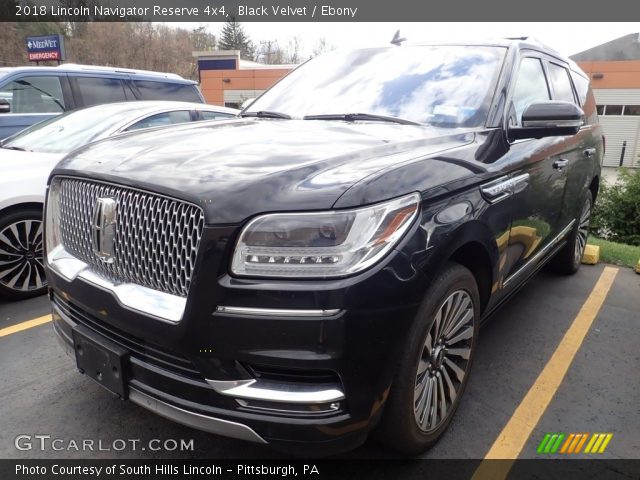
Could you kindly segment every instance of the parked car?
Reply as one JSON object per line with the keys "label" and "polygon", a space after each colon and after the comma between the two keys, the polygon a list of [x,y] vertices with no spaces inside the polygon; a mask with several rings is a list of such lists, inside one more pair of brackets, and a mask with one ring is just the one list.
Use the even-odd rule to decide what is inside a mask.
{"label": "parked car", "polygon": [[374,431],[391,447],[412,456],[432,446],[448,427],[467,384],[481,324],[547,262],[566,275],[577,272],[585,245],[592,206],[598,192],[603,139],[588,78],[572,61],[534,41],[506,41],[495,43],[377,48],[325,54],[299,67],[256,100],[237,120],[145,132],[103,140],[72,153],[57,166],[50,178],[46,216],[46,260],[55,332],[82,372],[121,397],[192,427],[289,451],[329,453],[357,447]]}
{"label": "parked car", "polygon": [[228,108],[196,103],[162,101],[141,101],[116,103],[91,107],[66,113],[33,126],[0,143],[0,296],[8,298],[25,298],[45,293],[47,285],[44,272],[42,236],[42,214],[48,176],[55,164],[69,152],[90,142],[124,132],[188,122],[233,118],[239,111]]}
{"label": "parked car", "polygon": [[57,67],[20,67],[0,68],[0,140],[33,124],[67,111],[98,104],[127,101],[144,100],[171,100],[204,103],[204,99],[196,83],[174,74],[137,70],[69,64],[65,64]]}

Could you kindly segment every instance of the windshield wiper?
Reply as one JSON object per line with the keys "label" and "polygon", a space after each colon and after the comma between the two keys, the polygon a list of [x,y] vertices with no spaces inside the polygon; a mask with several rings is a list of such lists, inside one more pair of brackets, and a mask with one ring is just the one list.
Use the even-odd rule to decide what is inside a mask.
{"label": "windshield wiper", "polygon": [[329,114],[307,115],[302,118],[305,120],[344,120],[350,122],[361,120],[362,121],[382,121],[396,123],[406,125],[422,125],[420,123],[396,117],[364,113],[348,113],[344,114]]}
{"label": "windshield wiper", "polygon": [[26,149],[21,147],[13,146],[7,146],[1,145],[0,147],[6,149],[21,151],[26,151]]}
{"label": "windshield wiper", "polygon": [[284,113],[273,111],[258,111],[256,112],[249,112],[241,113],[239,117],[249,117],[268,118],[287,119],[291,119],[290,115]]}

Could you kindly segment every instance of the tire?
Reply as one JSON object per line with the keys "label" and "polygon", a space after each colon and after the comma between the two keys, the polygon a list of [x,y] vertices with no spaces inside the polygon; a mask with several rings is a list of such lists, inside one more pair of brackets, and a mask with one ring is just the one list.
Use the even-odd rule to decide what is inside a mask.
{"label": "tire", "polygon": [[408,341],[390,392],[376,437],[388,446],[404,454],[413,456],[421,453],[433,446],[446,430],[457,408],[467,383],[477,341],[480,316],[480,300],[475,278],[469,270],[459,264],[448,263],[428,290],[407,337]]}
{"label": "tire", "polygon": [[30,207],[14,211],[8,214],[0,216],[0,296],[7,299],[24,299],[44,294],[47,289],[47,284],[44,270],[43,213],[41,208]]}
{"label": "tire", "polygon": [[586,243],[588,236],[593,200],[592,192],[588,190],[585,195],[579,214],[576,218],[576,222],[567,239],[566,245],[554,256],[549,265],[551,270],[558,273],[566,275],[573,275],[579,270]]}

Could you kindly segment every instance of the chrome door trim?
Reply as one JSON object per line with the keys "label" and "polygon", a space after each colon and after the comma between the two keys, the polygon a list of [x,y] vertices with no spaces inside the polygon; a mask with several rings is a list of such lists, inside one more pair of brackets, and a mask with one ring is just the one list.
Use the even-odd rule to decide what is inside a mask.
{"label": "chrome door trim", "polygon": [[528,186],[530,174],[525,173],[512,177],[504,176],[480,186],[480,190],[484,197],[489,203],[494,204],[506,199],[524,190]]}
{"label": "chrome door trim", "polygon": [[280,309],[258,308],[227,306],[217,306],[215,314],[230,314],[252,316],[290,317],[325,317],[334,316],[338,314],[343,310],[339,309]]}

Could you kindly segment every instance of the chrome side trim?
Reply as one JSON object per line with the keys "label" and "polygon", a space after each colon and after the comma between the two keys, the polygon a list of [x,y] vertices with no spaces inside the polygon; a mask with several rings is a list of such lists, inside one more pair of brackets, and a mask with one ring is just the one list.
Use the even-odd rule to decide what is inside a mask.
{"label": "chrome side trim", "polygon": [[266,444],[267,442],[251,428],[243,424],[208,416],[182,409],[152,397],[132,387],[129,387],[129,400],[161,416],[190,427],[227,437],[259,443]]}
{"label": "chrome side trim", "polygon": [[65,250],[63,246],[59,245],[47,254],[47,262],[52,271],[69,281],[80,279],[110,292],[122,306],[156,317],[161,320],[173,324],[179,323],[182,318],[186,305],[186,298],[162,292],[131,283],[115,283],[92,271],[90,265],[78,259]]}
{"label": "chrome side trim", "polygon": [[278,309],[256,308],[243,307],[223,306],[218,306],[215,313],[228,314],[263,316],[308,317],[326,317],[336,315],[342,311],[341,309],[330,309],[324,310],[320,309],[316,310],[306,309]]}
{"label": "chrome side trim", "polygon": [[530,265],[534,263],[547,253],[553,248],[564,238],[574,225],[576,220],[574,219],[553,239],[546,245],[541,249],[523,265],[515,272],[508,277],[503,281],[503,287],[505,287],[526,270]]}
{"label": "chrome side trim", "polygon": [[560,127],[580,127],[584,126],[584,121],[580,119],[575,120],[571,119],[572,120],[533,120],[523,121],[523,127],[530,127],[557,128]]}
{"label": "chrome side trim", "polygon": [[506,199],[517,193],[521,192],[528,186],[530,174],[526,173],[513,177],[503,176],[480,187],[481,192],[485,198],[489,203],[494,204]]}
{"label": "chrome side trim", "polygon": [[205,379],[218,394],[236,398],[277,402],[305,404],[328,403],[342,400],[346,397],[343,392],[337,388],[327,385],[299,384],[295,385],[254,379],[223,381]]}

